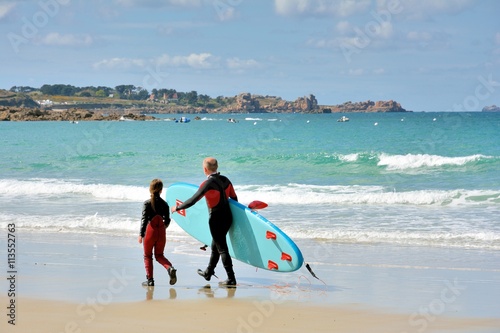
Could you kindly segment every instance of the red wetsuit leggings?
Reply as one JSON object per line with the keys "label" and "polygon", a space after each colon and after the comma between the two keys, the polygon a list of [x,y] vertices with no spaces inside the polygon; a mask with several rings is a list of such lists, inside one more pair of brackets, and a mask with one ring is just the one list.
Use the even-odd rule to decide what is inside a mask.
{"label": "red wetsuit leggings", "polygon": [[155,258],[159,263],[167,269],[171,267],[172,265],[168,259],[164,255],[164,250],[166,243],[166,229],[161,216],[157,214],[149,223],[146,229],[145,236],[143,240],[144,256],[144,260],[147,278],[153,278],[153,253],[154,251]]}

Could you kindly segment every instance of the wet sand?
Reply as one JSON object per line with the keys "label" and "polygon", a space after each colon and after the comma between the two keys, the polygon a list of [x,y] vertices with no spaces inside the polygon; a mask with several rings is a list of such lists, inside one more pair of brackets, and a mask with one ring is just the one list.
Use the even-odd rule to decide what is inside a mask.
{"label": "wet sand", "polygon": [[[222,288],[215,278],[208,283],[196,274],[196,268],[203,268],[208,260],[208,253],[194,249],[194,244],[181,241],[169,242],[165,253],[178,270],[178,283],[169,286],[167,272],[155,262],[155,288],[141,287],[144,276],[141,248],[132,238],[86,234],[52,233],[24,233],[20,230],[17,234],[15,270],[5,269],[0,300],[4,313],[0,326],[2,332],[132,332],[169,330],[187,332],[444,332],[498,332],[500,328],[500,315],[494,309],[496,303],[490,303],[491,312],[477,313],[471,309],[481,302],[489,302],[498,295],[498,272],[494,271],[407,267],[400,265],[359,264],[353,259],[349,262],[336,261],[331,265],[322,265],[317,261],[313,266],[321,280],[314,279],[305,269],[292,273],[281,274],[259,270],[235,261],[238,284],[237,288]],[[216,272],[221,280],[226,278],[220,267]],[[9,290],[14,290],[15,296],[9,295]]]}

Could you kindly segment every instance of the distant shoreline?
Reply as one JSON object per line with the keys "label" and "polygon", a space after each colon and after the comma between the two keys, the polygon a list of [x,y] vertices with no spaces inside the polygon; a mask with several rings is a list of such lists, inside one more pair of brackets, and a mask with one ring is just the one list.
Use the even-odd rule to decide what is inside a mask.
{"label": "distant shoreline", "polygon": [[[215,112],[196,112],[196,110],[188,110],[184,109],[167,112],[144,108],[136,109],[109,109],[89,110],[80,108],[60,109],[46,109],[18,107],[4,107],[0,106],[0,121],[69,121],[73,122],[78,121],[122,121],[126,120],[143,121],[147,121],[164,119],[155,117],[154,114],[171,115],[171,120],[176,120],[176,116],[189,114],[193,116],[195,121],[203,116],[216,114],[221,115],[248,114],[292,114],[289,112],[239,112],[238,111],[221,113]],[[374,113],[376,112],[354,111],[337,111],[333,112],[308,112],[307,114],[322,114],[349,113],[355,112],[360,113]],[[393,111],[389,113],[406,112],[405,113],[412,111]],[[379,113],[388,113],[380,110]],[[306,111],[301,113],[306,114]]]}
{"label": "distant shoreline", "polygon": [[[253,95],[249,93],[242,93],[236,96],[211,98],[205,95],[180,93],[158,95],[153,93],[139,99],[130,99],[127,94],[124,98],[112,94],[101,96],[65,95],[58,95],[44,94],[39,91],[25,92],[16,92],[4,90],[0,90],[0,120],[115,120],[117,114],[119,118],[127,114],[135,120],[148,120],[141,115],[150,114],[194,114],[198,115],[209,114],[246,114],[269,113],[303,113],[307,114],[365,112],[411,112],[403,108],[400,103],[393,100],[383,101],[373,101],[369,100],[358,102],[349,101],[338,105],[320,105],[313,94],[298,98],[294,101],[287,101],[278,96],[258,95]],[[91,94],[86,90],[86,95]]]}

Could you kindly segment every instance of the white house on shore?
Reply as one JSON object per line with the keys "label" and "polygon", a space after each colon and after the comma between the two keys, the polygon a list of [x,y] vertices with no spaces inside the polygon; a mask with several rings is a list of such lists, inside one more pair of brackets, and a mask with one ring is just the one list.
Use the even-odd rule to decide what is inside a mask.
{"label": "white house on shore", "polygon": [[35,102],[39,104],[41,106],[52,106],[54,104],[53,101],[52,101],[48,99],[44,100],[35,100]]}

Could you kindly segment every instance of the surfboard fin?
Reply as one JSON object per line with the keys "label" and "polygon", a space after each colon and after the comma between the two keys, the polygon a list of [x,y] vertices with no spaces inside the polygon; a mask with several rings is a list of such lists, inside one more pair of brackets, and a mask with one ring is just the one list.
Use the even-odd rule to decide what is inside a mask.
{"label": "surfboard fin", "polygon": [[292,257],[288,254],[284,252],[282,252],[281,259],[281,260],[292,261]]}
{"label": "surfboard fin", "polygon": [[278,264],[277,264],[274,262],[270,260],[268,262],[268,269],[271,270],[275,269],[278,270]]}
{"label": "surfboard fin", "polygon": [[276,240],[277,237],[276,234],[270,231],[266,231],[266,239],[271,239]]}
{"label": "surfboard fin", "polygon": [[268,205],[268,204],[264,202],[256,200],[255,200],[248,204],[248,208],[252,210],[258,210],[263,209],[269,206]]}

